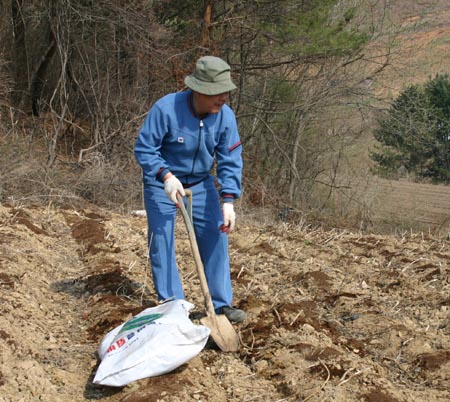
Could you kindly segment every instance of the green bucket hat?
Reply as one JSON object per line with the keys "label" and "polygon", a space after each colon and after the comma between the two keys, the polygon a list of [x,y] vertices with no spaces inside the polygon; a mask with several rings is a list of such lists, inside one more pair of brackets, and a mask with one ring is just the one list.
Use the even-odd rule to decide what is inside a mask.
{"label": "green bucket hat", "polygon": [[232,81],[230,72],[231,70],[230,66],[220,58],[212,56],[204,56],[197,61],[195,70],[192,74],[186,77],[184,81],[187,86],[194,91],[207,95],[217,95],[223,93],[228,92],[237,88]]}

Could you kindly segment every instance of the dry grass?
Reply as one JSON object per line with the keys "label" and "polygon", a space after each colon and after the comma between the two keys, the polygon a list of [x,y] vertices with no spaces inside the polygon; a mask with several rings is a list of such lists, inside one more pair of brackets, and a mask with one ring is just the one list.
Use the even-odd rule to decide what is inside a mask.
{"label": "dry grass", "polygon": [[8,136],[4,136],[0,142],[0,201],[12,202],[17,205],[28,205],[32,204],[43,205],[51,204],[75,209],[91,203],[118,211],[127,211],[142,207],[139,169],[130,162],[114,163],[106,161],[99,157],[90,159],[82,163],[58,159],[53,167],[47,167],[47,156],[40,140],[16,132]]}

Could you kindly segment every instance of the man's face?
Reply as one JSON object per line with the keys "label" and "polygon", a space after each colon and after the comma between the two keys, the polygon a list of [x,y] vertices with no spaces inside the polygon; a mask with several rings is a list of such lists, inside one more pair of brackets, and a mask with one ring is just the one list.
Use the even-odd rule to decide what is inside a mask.
{"label": "man's face", "polygon": [[195,104],[196,112],[201,115],[201,114],[218,113],[221,109],[224,104],[228,101],[229,97],[229,91],[221,94],[215,95],[207,95],[199,93],[195,93],[195,97],[194,100]]}

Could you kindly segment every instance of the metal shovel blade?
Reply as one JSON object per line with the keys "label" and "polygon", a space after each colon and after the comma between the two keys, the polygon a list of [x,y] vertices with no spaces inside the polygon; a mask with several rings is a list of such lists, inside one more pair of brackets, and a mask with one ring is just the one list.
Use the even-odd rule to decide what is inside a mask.
{"label": "metal shovel blade", "polygon": [[222,351],[227,352],[235,352],[239,350],[240,344],[239,338],[234,328],[228,319],[224,315],[220,315],[214,314],[214,315],[204,317],[200,320],[203,325],[207,327],[211,330],[211,336],[215,343]]}
{"label": "metal shovel blade", "polygon": [[188,211],[179,195],[178,200],[181,212],[184,219],[194,257],[202,291],[204,297],[207,316],[200,320],[202,324],[211,330],[211,336],[215,343],[222,351],[229,352],[233,352],[239,350],[240,344],[239,337],[231,323],[225,315],[219,315],[215,313],[206,278],[198,247],[192,222],[192,192],[189,190],[185,190],[188,202]]}

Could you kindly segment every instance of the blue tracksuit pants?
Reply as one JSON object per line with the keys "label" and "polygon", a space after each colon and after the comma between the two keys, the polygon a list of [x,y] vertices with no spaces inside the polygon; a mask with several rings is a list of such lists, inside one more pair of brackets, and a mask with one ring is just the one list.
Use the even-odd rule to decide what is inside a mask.
{"label": "blue tracksuit pants", "polygon": [[[219,230],[219,226],[223,223],[223,219],[217,190],[214,183],[214,179],[212,176],[190,188],[193,195],[193,223],[200,254],[204,267],[210,293],[215,309],[225,306],[231,306],[232,298],[232,291],[228,250],[228,236]],[[161,185],[145,185],[144,190],[144,198],[148,224],[149,253],[154,284],[160,301],[171,298],[184,299],[184,293],[176,261],[175,250],[175,237],[174,232],[177,209],[174,203],[168,199]]]}

